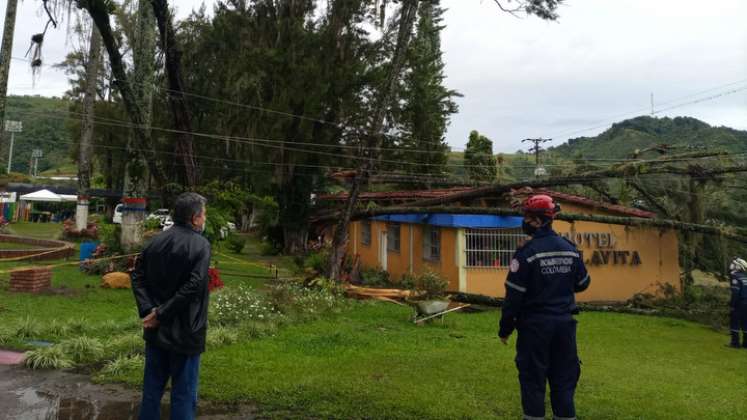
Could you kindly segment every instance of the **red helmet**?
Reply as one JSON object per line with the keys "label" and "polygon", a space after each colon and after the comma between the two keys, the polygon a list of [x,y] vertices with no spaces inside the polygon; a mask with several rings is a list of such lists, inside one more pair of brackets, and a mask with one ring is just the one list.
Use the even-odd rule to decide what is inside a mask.
{"label": "red helmet", "polygon": [[534,215],[543,216],[552,219],[560,212],[560,206],[556,203],[553,200],[550,196],[543,194],[537,194],[539,195],[534,195],[525,200],[522,207],[522,212]]}

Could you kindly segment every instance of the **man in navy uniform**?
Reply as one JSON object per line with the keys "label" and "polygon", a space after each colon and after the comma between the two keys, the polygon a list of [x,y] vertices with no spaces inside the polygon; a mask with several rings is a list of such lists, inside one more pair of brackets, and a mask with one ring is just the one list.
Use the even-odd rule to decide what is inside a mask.
{"label": "man in navy uniform", "polygon": [[736,348],[740,347],[739,335],[741,330],[743,336],[742,339],[741,347],[747,348],[747,262],[740,258],[735,258],[730,265],[731,294],[730,305],[731,309],[730,318],[730,327],[731,339],[730,346]]}
{"label": "man in navy uniform", "polygon": [[571,316],[577,312],[574,294],[588,288],[590,279],[580,254],[575,245],[552,230],[552,222],[560,209],[550,196],[541,194],[529,197],[523,204],[523,231],[532,238],[517,250],[510,264],[509,271],[505,284],[506,292],[498,334],[504,345],[515,328],[518,333],[516,363],[518,370],[524,419],[534,420],[544,419],[546,382],[549,382],[552,408],[555,419],[575,419],[574,394],[580,374],[580,361],[577,354],[576,337],[576,320]]}

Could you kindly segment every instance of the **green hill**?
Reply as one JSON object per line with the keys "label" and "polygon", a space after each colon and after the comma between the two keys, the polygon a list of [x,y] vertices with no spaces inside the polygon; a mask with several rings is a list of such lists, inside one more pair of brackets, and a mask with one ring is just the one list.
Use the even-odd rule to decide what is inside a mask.
{"label": "green hill", "polygon": [[[37,148],[42,150],[43,156],[39,161],[38,169],[39,173],[55,168],[70,166],[72,160],[70,156],[71,140],[66,126],[67,114],[69,107],[69,101],[62,99],[37,96],[8,96],[7,101],[6,120],[15,120],[23,122],[23,132],[15,134],[13,153],[12,171],[28,174],[32,150]],[[0,167],[3,173],[7,166],[10,138],[10,133],[3,133],[3,140],[0,149]]]}
{"label": "green hill", "polygon": [[569,159],[586,158],[626,158],[631,156],[636,149],[642,149],[660,144],[664,144],[686,148],[702,148],[710,150],[722,150],[738,153],[747,153],[747,131],[741,131],[726,127],[713,127],[697,119],[688,117],[665,118],[657,118],[642,116],[613,124],[611,128],[595,137],[582,137],[571,139],[565,144],[548,149],[555,155]]}

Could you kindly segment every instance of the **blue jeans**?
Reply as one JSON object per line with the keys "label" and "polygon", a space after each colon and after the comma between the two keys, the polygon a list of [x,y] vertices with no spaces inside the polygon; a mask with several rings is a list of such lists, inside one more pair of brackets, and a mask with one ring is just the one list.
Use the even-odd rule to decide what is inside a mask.
{"label": "blue jeans", "polygon": [[187,420],[195,418],[197,403],[197,391],[200,354],[189,356],[168,351],[146,343],[146,349],[143,390],[143,396],[139,416],[139,420],[160,420],[161,401],[167,381],[171,377],[171,419]]}

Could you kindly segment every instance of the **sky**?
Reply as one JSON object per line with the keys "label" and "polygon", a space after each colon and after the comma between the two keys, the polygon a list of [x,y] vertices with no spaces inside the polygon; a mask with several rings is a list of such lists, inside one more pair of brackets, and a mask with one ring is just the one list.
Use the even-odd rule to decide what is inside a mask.
{"label": "sky", "polygon": [[[554,139],[549,145],[558,145],[573,137],[597,135],[616,121],[651,113],[651,94],[653,94],[655,116],[691,116],[712,124],[747,130],[747,5],[745,0],[567,0],[557,22],[546,22],[533,17],[519,19],[501,12],[492,0],[441,0],[447,9],[442,40],[448,87],[465,95],[457,100],[460,110],[451,120],[446,139],[454,150],[462,150],[472,129],[493,139],[495,152],[512,152],[529,147],[521,139],[541,137]],[[68,87],[66,75],[46,66],[35,82],[27,62],[15,58],[11,63],[8,94],[61,96]],[[23,58],[29,46],[31,35],[40,31],[45,21],[38,0],[19,1],[13,57]],[[60,29],[50,29],[44,45],[44,63],[49,64],[61,61],[75,41],[67,38],[64,23]],[[202,0],[176,0],[177,17],[182,17],[202,4]],[[6,4],[2,2],[0,16],[4,16]]]}

